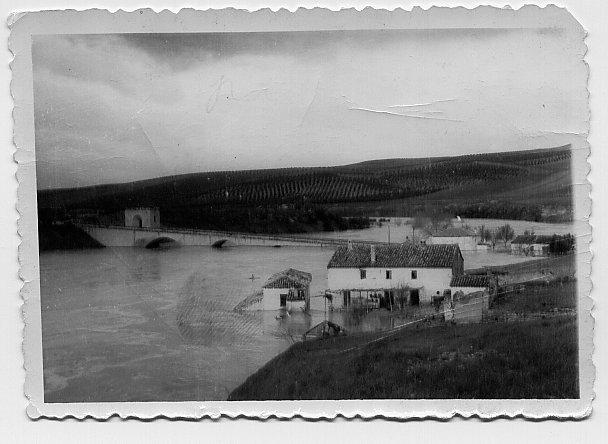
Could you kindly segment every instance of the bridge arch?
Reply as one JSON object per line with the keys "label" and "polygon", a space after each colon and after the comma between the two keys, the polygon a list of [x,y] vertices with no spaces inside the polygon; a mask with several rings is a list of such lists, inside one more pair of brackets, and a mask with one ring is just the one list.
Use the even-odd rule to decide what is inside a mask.
{"label": "bridge arch", "polygon": [[219,249],[225,246],[228,246],[227,242],[228,244],[229,240],[227,239],[222,239],[215,241],[212,245],[213,248],[215,248]]}
{"label": "bridge arch", "polygon": [[179,246],[179,242],[172,238],[164,236],[148,241],[145,245],[145,249],[162,249],[173,248]]}

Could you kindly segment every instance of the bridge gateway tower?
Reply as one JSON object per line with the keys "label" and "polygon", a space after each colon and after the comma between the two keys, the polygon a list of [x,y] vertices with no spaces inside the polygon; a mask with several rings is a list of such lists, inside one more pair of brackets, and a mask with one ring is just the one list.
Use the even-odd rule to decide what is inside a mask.
{"label": "bridge gateway tower", "polygon": [[160,213],[158,207],[138,207],[134,208],[129,208],[124,210],[125,224],[126,227],[141,228],[158,228],[160,225]]}

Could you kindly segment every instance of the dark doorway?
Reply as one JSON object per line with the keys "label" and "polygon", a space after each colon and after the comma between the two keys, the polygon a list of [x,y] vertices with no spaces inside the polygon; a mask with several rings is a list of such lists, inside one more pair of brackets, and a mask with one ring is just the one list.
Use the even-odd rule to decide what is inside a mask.
{"label": "dark doorway", "polygon": [[419,290],[417,289],[413,289],[411,290],[410,291],[410,305],[414,305],[418,306],[420,303],[419,294]]}
{"label": "dark doorway", "polygon": [[135,215],[133,218],[133,226],[138,227],[136,228],[141,228],[143,227],[143,223],[142,219],[139,215]]}
{"label": "dark doorway", "polygon": [[351,296],[350,291],[343,291],[343,306],[346,307],[350,306],[351,298]]}
{"label": "dark doorway", "polygon": [[289,295],[285,294],[280,294],[280,306],[281,308],[286,307],[287,297]]}

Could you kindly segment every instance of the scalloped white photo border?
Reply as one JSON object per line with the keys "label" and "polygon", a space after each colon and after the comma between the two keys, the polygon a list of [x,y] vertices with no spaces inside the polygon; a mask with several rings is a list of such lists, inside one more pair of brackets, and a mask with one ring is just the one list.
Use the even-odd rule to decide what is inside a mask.
{"label": "scalloped white photo border", "polygon": [[[400,9],[392,11],[367,8],[362,11],[347,9],[338,12],[322,9],[271,12],[270,8],[254,12],[232,9],[200,11],[185,9],[177,13],[144,9],[131,12],[96,10],[79,11],[67,10],[13,14],[8,20],[12,31],[8,45],[15,56],[11,66],[13,74],[11,89],[14,101],[14,142],[17,148],[15,159],[18,164],[18,229],[22,240],[19,248],[20,276],[23,282],[22,288],[24,332],[23,349],[26,372],[25,393],[29,400],[27,414],[32,418],[92,417],[102,419],[117,415],[124,418],[192,418],[213,417],[291,418],[378,417],[406,419],[413,418],[450,418],[454,416],[489,418],[522,416],[528,418],[584,418],[590,414],[595,373],[592,361],[593,345],[593,327],[590,272],[591,268],[591,231],[588,218],[591,209],[590,186],[587,180],[589,147],[573,151],[574,215],[583,227],[576,235],[580,253],[577,262],[579,341],[579,376],[580,398],[573,400],[357,400],[285,401],[114,402],[110,403],[44,403],[43,385],[39,258],[38,251],[33,91],[32,75],[31,36],[37,34],[137,33],[216,32],[387,29],[411,29],[469,27],[518,27],[559,26],[569,28],[584,41],[586,33],[580,24],[564,8],[527,6],[514,10],[484,6],[472,9],[436,7],[425,10],[415,7],[411,12]],[[580,53],[582,64],[585,54]]]}

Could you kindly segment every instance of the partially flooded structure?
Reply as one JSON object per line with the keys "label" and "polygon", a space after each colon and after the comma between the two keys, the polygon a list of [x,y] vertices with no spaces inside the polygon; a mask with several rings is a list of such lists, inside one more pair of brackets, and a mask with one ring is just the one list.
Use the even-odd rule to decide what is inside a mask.
{"label": "partially flooded structure", "polygon": [[291,268],[273,274],[263,286],[263,291],[262,306],[264,310],[271,310],[284,309],[291,310],[296,309],[309,310],[310,306],[310,286],[312,279],[312,274]]}
{"label": "partially flooded structure", "polygon": [[338,309],[360,305],[371,307],[401,308],[405,305],[413,305],[430,304],[437,294],[443,295],[444,291],[449,289],[453,277],[464,274],[464,260],[458,245],[418,245],[410,243],[398,244],[350,244],[339,247],[328,263],[328,283],[332,309]]}

